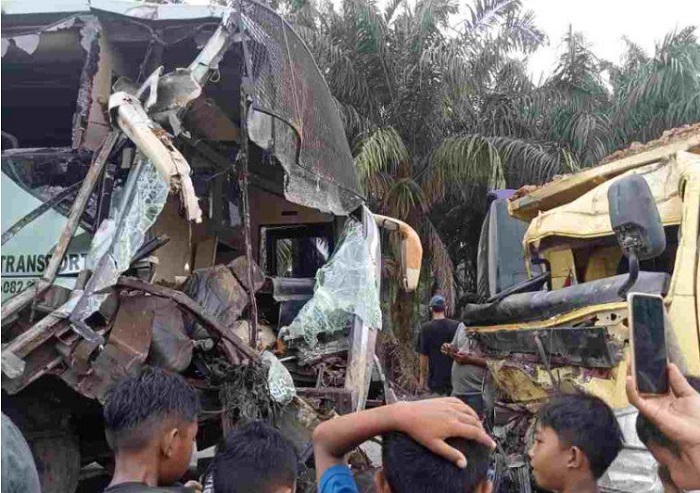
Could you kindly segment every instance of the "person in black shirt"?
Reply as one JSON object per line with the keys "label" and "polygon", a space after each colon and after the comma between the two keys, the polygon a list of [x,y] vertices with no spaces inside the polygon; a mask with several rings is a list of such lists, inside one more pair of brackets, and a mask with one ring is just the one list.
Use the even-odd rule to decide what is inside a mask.
{"label": "person in black shirt", "polygon": [[445,315],[446,305],[445,299],[440,295],[434,295],[430,301],[431,316],[432,320],[422,325],[420,333],[420,380],[419,384],[421,388],[428,388],[431,392],[441,395],[451,395],[451,381],[452,359],[441,351],[443,344],[452,342],[459,323],[455,320],[447,319]]}

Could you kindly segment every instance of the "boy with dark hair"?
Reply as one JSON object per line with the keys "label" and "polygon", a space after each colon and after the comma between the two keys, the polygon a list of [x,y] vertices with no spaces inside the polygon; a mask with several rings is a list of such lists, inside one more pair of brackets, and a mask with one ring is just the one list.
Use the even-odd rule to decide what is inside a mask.
{"label": "boy with dark hair", "polygon": [[402,402],[335,418],[319,425],[314,432],[313,440],[319,493],[354,493],[358,491],[343,456],[373,436],[382,435],[383,468],[374,476],[377,493],[425,493],[439,491],[443,493],[490,493],[492,485],[487,478],[491,450],[496,445],[485,431],[475,412],[455,397],[411,402]]}
{"label": "boy with dark hair", "polygon": [[434,492],[487,493],[491,490],[487,477],[490,461],[490,448],[477,442],[460,438],[447,438],[446,443],[463,453],[467,462],[467,468],[461,469],[433,453],[403,433],[392,432],[382,436],[382,457],[383,469],[378,475],[378,493],[430,493]]}
{"label": "boy with dark hair", "polygon": [[[641,413],[637,415],[636,426],[637,435],[658,462],[658,473],[666,493],[675,493],[680,491],[700,488],[700,470],[692,465],[685,457],[678,443],[668,438],[651,419]],[[700,391],[700,378],[691,376],[685,376],[687,383],[696,393]],[[700,396],[696,401],[700,411]],[[669,368],[669,378],[673,374]],[[677,380],[677,375],[674,375],[673,379]]]}
{"label": "boy with dark hair", "polygon": [[[115,453],[115,473],[106,493],[134,493],[163,490],[158,486],[173,486],[185,473],[189,465],[198,428],[197,421],[199,402],[195,390],[179,375],[170,373],[158,368],[145,368],[138,376],[127,377],[117,382],[108,394],[104,409],[107,441]],[[191,490],[197,483],[188,483],[185,487]]]}
{"label": "boy with dark hair", "polygon": [[298,467],[298,458],[293,444],[276,429],[260,421],[255,421],[229,433],[222,445],[218,448],[211,467],[214,493],[294,493],[296,489],[296,482]]}
{"label": "boy with dark hair", "polygon": [[577,492],[598,492],[597,482],[617,456],[623,445],[623,437],[614,414],[608,405],[599,398],[585,393],[569,395],[562,395],[554,398],[541,407],[537,415],[537,423],[534,443],[528,452],[535,479],[539,487],[552,491],[564,493]]}

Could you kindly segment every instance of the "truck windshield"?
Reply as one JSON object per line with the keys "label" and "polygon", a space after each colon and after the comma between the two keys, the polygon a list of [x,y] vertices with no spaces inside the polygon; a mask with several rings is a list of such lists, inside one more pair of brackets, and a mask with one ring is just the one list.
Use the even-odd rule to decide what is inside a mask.
{"label": "truck windshield", "polygon": [[479,242],[477,266],[479,285],[479,294],[485,298],[491,297],[508,288],[528,279],[526,264],[523,251],[522,241],[527,227],[527,223],[511,217],[508,213],[507,199],[498,199],[491,203],[482,228]]}

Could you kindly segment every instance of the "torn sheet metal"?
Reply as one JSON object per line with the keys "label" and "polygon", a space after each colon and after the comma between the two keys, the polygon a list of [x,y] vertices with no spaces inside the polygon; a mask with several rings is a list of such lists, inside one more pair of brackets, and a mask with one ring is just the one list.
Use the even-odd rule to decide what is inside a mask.
{"label": "torn sheet metal", "polygon": [[137,290],[154,295],[171,299],[184,309],[199,322],[205,325],[211,336],[223,340],[223,351],[228,359],[236,365],[242,360],[235,355],[238,354],[244,358],[256,363],[260,362],[260,356],[230,330],[213,317],[183,292],[150,283],[134,278],[120,277],[118,281],[118,286],[133,290]]}
{"label": "torn sheet metal", "polygon": [[380,329],[382,321],[379,303],[378,281],[375,265],[370,256],[370,250],[364,234],[362,224],[354,219],[348,219],[338,247],[329,261],[316,273],[316,284],[313,297],[301,310],[290,325],[283,329],[291,339],[303,337],[312,348],[316,344],[318,335],[322,333],[331,333],[348,327],[353,315],[358,317],[369,327]]}
{"label": "torn sheet metal", "polygon": [[138,158],[128,177],[122,197],[117,216],[104,222],[95,236],[87,260],[88,266],[94,266],[94,272],[85,289],[85,294],[78,303],[71,316],[71,322],[80,324],[99,308],[108,295],[100,292],[115,284],[120,274],[128,269],[134,255],[142,245],[147,231],[153,224],[165,205],[168,193],[168,186],[151,162]]}
{"label": "torn sheet metal", "polygon": [[130,298],[138,301],[144,307],[144,311],[150,311],[154,314],[151,328],[152,334],[152,339],[147,363],[153,366],[157,366],[176,373],[183,372],[189,367],[193,355],[194,341],[188,337],[185,328],[184,318],[175,301],[165,298],[144,295]]}
{"label": "torn sheet metal", "polygon": [[191,171],[188,163],[184,157],[174,146],[166,131],[149,118],[138,99],[124,92],[117,92],[110,97],[109,104],[110,113],[124,133],[134,142],[139,149],[154,165],[161,175],[180,195],[185,211],[187,219],[198,223],[202,221],[202,214],[190,175]]}
{"label": "torn sheet metal", "polygon": [[535,356],[539,358],[536,337],[540,338],[546,353],[552,364],[569,365],[604,368],[611,368],[617,365],[621,357],[621,352],[610,344],[608,332],[605,327],[560,327],[549,329],[504,330],[489,332],[480,332],[475,335],[482,351],[486,357],[506,358],[516,353]]}
{"label": "torn sheet metal", "polygon": [[358,208],[364,202],[340,115],[331,95],[330,90],[306,45],[283,18],[267,6],[256,2],[241,0],[241,29],[246,32],[244,51],[250,56],[249,81],[246,91],[253,101],[248,120],[249,136],[256,144],[274,153],[284,168],[288,178],[285,184],[285,196],[289,201],[339,215],[346,215]]}
{"label": "torn sheet metal", "polygon": [[246,256],[242,255],[232,261],[227,265],[234,275],[245,289],[257,291],[262,288],[265,282],[265,275],[261,268],[253,261],[252,264],[252,282],[253,286],[250,286],[248,280],[248,263]]}
{"label": "torn sheet metal", "polygon": [[153,308],[138,298],[122,297],[120,303],[120,307],[109,335],[108,341],[104,348],[95,359],[91,366],[91,371],[82,377],[73,372],[66,372],[63,377],[65,381],[83,395],[96,398],[103,402],[108,390],[116,380],[128,375],[133,375],[139,371],[146,360],[148,356],[153,334],[152,328],[156,314]]}

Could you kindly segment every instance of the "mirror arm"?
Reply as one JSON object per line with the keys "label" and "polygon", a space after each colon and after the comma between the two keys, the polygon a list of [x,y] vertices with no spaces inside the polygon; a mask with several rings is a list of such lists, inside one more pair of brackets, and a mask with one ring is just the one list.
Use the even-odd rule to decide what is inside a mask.
{"label": "mirror arm", "polygon": [[635,250],[630,248],[628,255],[629,273],[629,277],[623,285],[618,292],[619,296],[625,299],[628,292],[638,279],[639,271],[639,260]]}

